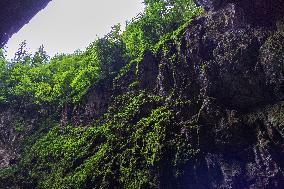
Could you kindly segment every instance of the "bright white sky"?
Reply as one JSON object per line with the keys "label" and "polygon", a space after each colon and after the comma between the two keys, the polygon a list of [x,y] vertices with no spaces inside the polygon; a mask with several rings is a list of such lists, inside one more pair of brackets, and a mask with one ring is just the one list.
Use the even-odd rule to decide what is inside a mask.
{"label": "bright white sky", "polygon": [[101,37],[108,33],[113,25],[120,23],[124,26],[126,21],[134,17],[144,9],[143,0],[52,0],[45,9],[40,12],[26,25],[16,34],[13,35],[6,45],[7,57],[9,59],[13,58],[15,53],[19,47],[19,44],[25,40],[27,41],[28,50],[31,52],[35,51],[43,44],[47,52],[51,57],[57,53],[71,53],[79,49],[83,50],[93,41],[97,38],[97,36]]}

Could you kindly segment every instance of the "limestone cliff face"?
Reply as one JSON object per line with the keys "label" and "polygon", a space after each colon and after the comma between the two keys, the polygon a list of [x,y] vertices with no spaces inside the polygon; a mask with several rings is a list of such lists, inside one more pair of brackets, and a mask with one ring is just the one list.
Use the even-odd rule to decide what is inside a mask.
{"label": "limestone cliff face", "polygon": [[16,109],[3,106],[0,106],[0,169],[9,167],[16,164],[19,157],[20,151],[22,148],[22,144],[24,137],[27,137],[37,124],[36,122],[39,120],[39,114],[34,111],[30,109]]}
{"label": "limestone cliff face", "polygon": [[[181,123],[197,119],[199,127],[197,136],[197,140],[191,140],[201,150],[198,158],[184,166],[184,175],[179,184],[171,182],[166,173],[161,176],[162,180],[160,188],[202,188],[207,189],[232,188],[236,189],[253,188],[272,189],[283,188],[284,180],[284,66],[284,43],[283,16],[284,12],[278,11],[284,8],[284,1],[269,1],[269,7],[266,1],[245,1],[254,6],[256,10],[252,9],[250,13],[243,6],[245,2],[225,3],[218,7],[214,6],[217,1],[199,1],[212,10],[192,21],[185,31],[179,45],[172,43],[166,54],[157,55],[156,60],[151,60],[149,55],[145,57],[141,67],[149,73],[157,73],[156,81],[153,74],[149,79],[140,80],[140,87],[150,83],[157,85],[151,92],[158,93],[167,100],[174,100],[178,97],[186,100],[190,100],[197,103],[195,110],[189,108],[182,112],[183,116]],[[158,69],[155,65],[158,60]],[[144,63],[146,59],[151,62]]]}
{"label": "limestone cliff face", "polygon": [[90,89],[86,95],[82,98],[80,103],[75,106],[71,105],[65,105],[65,106],[62,111],[60,123],[63,125],[71,124],[75,126],[79,126],[91,124],[95,119],[97,119],[105,113],[108,107],[111,96],[113,91],[112,90],[112,79],[105,79],[98,83]]}
{"label": "limestone cliff face", "polygon": [[[284,185],[284,25],[284,0],[271,1],[249,0],[238,1],[196,0],[198,4],[205,6],[208,11],[191,22],[184,31],[179,41],[167,41],[158,53],[145,52],[144,57],[141,62],[131,65],[127,73],[115,81],[105,81],[92,88],[77,107],[67,107],[62,112],[61,124],[71,123],[75,125],[86,125],[99,117],[106,111],[112,96],[132,90],[140,89],[153,94],[158,94],[164,102],[182,100],[191,102],[189,106],[184,106],[182,110],[178,112],[178,124],[184,126],[180,132],[186,135],[188,142],[199,151],[198,155],[186,163],[183,168],[183,176],[176,181],[167,169],[159,171],[159,188],[164,189],[170,188],[219,189],[281,189]],[[13,164],[13,158],[18,155],[13,142],[17,138],[16,129],[11,129],[6,121],[14,114],[5,109],[0,115],[0,132],[2,139],[0,143],[0,168]],[[197,125],[193,135],[186,126],[189,122]],[[32,118],[24,119],[27,125],[33,125]],[[164,162],[165,166],[172,162]]]}
{"label": "limestone cliff face", "polygon": [[0,168],[8,167],[12,162],[13,158],[15,157],[16,153],[13,148],[13,146],[15,142],[16,139],[17,141],[17,136],[13,128],[9,123],[11,120],[11,116],[10,118],[11,112],[7,111],[1,113],[0,130],[1,141],[0,142]]}

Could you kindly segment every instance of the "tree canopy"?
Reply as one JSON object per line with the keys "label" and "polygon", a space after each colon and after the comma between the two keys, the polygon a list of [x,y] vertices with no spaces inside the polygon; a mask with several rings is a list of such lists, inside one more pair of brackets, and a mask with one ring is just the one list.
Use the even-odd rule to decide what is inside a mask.
{"label": "tree canopy", "polygon": [[114,26],[109,34],[94,41],[84,52],[78,51],[71,54],[63,54],[50,58],[42,45],[32,56],[26,49],[26,42],[21,43],[18,51],[16,52],[14,60],[10,61],[5,60],[2,50],[0,56],[0,71],[1,75],[0,94],[0,103],[20,104],[25,106],[32,103],[40,105],[51,103],[63,105],[65,103],[77,103],[90,87],[101,79],[114,75],[128,62],[132,59],[139,58],[145,50],[153,50],[156,44],[164,37],[171,34],[184,24],[189,22],[191,18],[199,14],[202,10],[196,6],[191,0],[144,0],[145,11],[129,22],[124,32],[120,31],[120,25]]}

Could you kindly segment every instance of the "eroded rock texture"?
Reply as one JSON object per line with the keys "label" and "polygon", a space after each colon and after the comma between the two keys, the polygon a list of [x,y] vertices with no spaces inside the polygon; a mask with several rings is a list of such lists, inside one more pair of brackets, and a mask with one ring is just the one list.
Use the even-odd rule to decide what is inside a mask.
{"label": "eroded rock texture", "polygon": [[284,1],[282,0],[273,0],[275,1],[267,0],[194,0],[194,2],[198,5],[202,6],[207,10],[215,11],[223,8],[229,4],[229,3],[233,3],[234,4],[242,9],[244,18],[248,21],[253,24],[268,25],[272,25],[274,24],[276,20],[280,19],[283,15],[284,7]]}
{"label": "eroded rock texture", "polygon": [[[277,17],[272,16],[269,25],[256,24],[247,19],[246,10],[237,3],[230,3],[215,11],[208,12],[203,16],[193,21],[188,27],[179,45],[173,44],[167,54],[161,57],[159,68],[159,81],[157,87],[160,95],[174,99],[178,96],[180,98],[197,102],[198,106],[193,110],[189,108],[186,110],[197,117],[199,125],[197,147],[201,150],[198,158],[188,164],[184,169],[185,174],[178,184],[176,183],[171,185],[166,176],[161,188],[198,188],[211,189],[232,188],[236,189],[251,188],[265,188],[270,189],[283,188],[284,180],[284,123],[283,119],[284,111],[284,66],[284,40],[283,23],[280,19],[272,20]],[[251,1],[251,3],[265,7],[265,2]],[[280,1],[276,1],[274,5],[270,0],[270,5],[265,8],[276,7]],[[178,55],[178,59],[169,62],[174,55]],[[189,116],[185,120],[191,120],[194,118]]]}
{"label": "eroded rock texture", "polygon": [[47,5],[50,0],[24,0],[26,1],[18,0],[1,0],[0,5],[0,48],[3,47],[10,37],[15,33],[24,25],[29,22],[30,19],[38,12]]}
{"label": "eroded rock texture", "polygon": [[[167,50],[153,59],[153,55],[146,54],[139,66],[150,73],[158,72],[157,81],[154,74],[146,78],[140,77],[140,87],[156,85],[156,87],[152,87],[152,92],[164,97],[165,101],[188,100],[194,102],[195,106],[189,106],[180,113],[180,124],[197,121],[198,126],[197,135],[188,135],[189,139],[200,152],[197,158],[191,161],[183,168],[184,174],[180,180],[176,181],[165,172],[161,174],[160,188],[233,189],[282,189],[284,184],[284,63],[284,36],[283,13],[279,10],[284,8],[283,1],[248,1],[227,3],[222,1],[201,1],[211,10],[204,15],[192,21],[185,31],[179,44],[170,41],[165,45]],[[188,132],[185,125],[184,132]],[[250,7],[250,11],[244,5]]]}
{"label": "eroded rock texture", "polygon": [[[163,99],[164,103],[181,101],[186,102],[182,110],[177,113],[177,124],[184,126],[181,131],[186,137],[191,146],[198,150],[197,156],[189,160],[182,168],[182,176],[177,179],[166,167],[173,162],[166,162],[167,157],[163,157],[165,161],[159,171],[159,188],[164,189],[171,188],[189,189],[281,189],[284,185],[284,20],[283,1],[279,0],[271,1],[266,0],[220,1],[209,1],[197,1],[211,11],[193,20],[185,30],[179,41],[167,41],[160,52],[156,54],[146,52],[142,60],[136,64],[131,64],[128,72],[121,76],[119,80],[103,82],[92,88],[77,107],[67,107],[63,111],[61,120],[63,124],[84,125],[90,123],[105,112],[112,95],[121,94],[130,90],[142,89],[148,93],[158,94]],[[0,150],[0,166],[6,166],[13,162],[14,152],[10,147],[1,147],[13,143],[4,141],[13,141],[15,129],[10,131],[5,123],[0,120],[0,128],[3,135]],[[187,125],[195,123],[194,131],[189,131]],[[9,119],[4,111],[1,115],[3,119]],[[33,125],[29,121],[27,125]]]}

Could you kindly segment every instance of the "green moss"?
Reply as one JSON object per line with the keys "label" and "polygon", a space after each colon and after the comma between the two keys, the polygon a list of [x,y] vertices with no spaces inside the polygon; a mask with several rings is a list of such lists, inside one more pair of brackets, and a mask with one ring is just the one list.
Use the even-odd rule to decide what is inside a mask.
{"label": "green moss", "polygon": [[139,84],[140,83],[136,81],[132,83],[129,85],[130,90],[131,89],[133,88],[133,89],[137,88],[137,87]]}
{"label": "green moss", "polygon": [[175,119],[175,111],[163,104],[160,97],[152,95],[147,95],[142,90],[138,93],[126,93],[115,98],[107,113],[104,116],[105,123],[87,128],[76,128],[68,126],[63,128],[59,127],[54,127],[45,135],[39,138],[36,142],[25,155],[21,163],[23,172],[28,173],[30,180],[38,180],[38,188],[111,188],[116,185],[119,188],[154,188],[158,187],[159,175],[164,166],[162,162],[165,158],[169,159],[169,165],[165,165],[171,167],[173,177],[180,174],[180,166],[196,154],[197,150],[192,148],[184,133],[181,132],[182,126],[178,124]]}
{"label": "green moss", "polygon": [[7,189],[5,188],[9,189],[8,188],[10,189],[17,188],[16,185],[17,181],[15,176],[17,172],[18,168],[19,167],[13,166],[11,167],[9,167],[0,169],[0,188]]}
{"label": "green moss", "polygon": [[17,171],[17,167],[10,167],[6,168],[0,169],[0,178],[2,179],[6,179],[12,175]]}
{"label": "green moss", "polygon": [[[22,143],[25,148],[20,150],[22,152],[18,169],[9,173],[24,188],[77,189],[92,188],[158,188],[161,179],[166,173],[173,180],[182,175],[182,168],[190,159],[195,157],[198,151],[187,136],[195,133],[197,126],[191,122],[182,123],[179,116],[183,114],[185,109],[191,106],[191,102],[177,99],[173,102],[166,102],[161,97],[139,89],[137,79],[139,64],[142,60],[144,52],[151,51],[165,58],[173,65],[181,62],[179,55],[181,48],[182,36],[192,18],[200,14],[202,10],[194,5],[192,1],[179,1],[173,2],[174,8],[169,10],[165,3],[169,4],[172,2],[155,1],[149,2],[144,14],[136,20],[132,21],[121,36],[118,27],[103,38],[97,40],[89,46],[85,52],[76,52],[70,55],[59,55],[45,62],[37,57],[26,57],[16,62],[2,61],[0,72],[5,74],[0,74],[0,102],[6,102],[28,106],[35,106],[34,110],[39,112],[39,118],[33,129],[29,132]],[[114,93],[108,107],[108,111],[91,125],[84,127],[75,128],[71,125],[63,127],[59,125],[59,111],[67,104],[74,105],[81,102],[82,98],[91,88],[103,80],[113,80],[113,87]],[[23,132],[24,121],[18,120],[13,124],[16,131]],[[43,51],[36,55],[46,57]],[[161,20],[160,12],[164,12]]]}
{"label": "green moss", "polygon": [[264,47],[263,48],[271,53],[275,54],[273,55],[283,56],[284,51],[284,47],[283,43],[284,39],[284,33],[283,33],[280,31],[277,32],[269,38],[268,39],[265,43]]}
{"label": "green moss", "polygon": [[14,129],[15,129],[15,131],[20,133],[25,131],[26,128],[23,120],[19,118],[20,119],[15,120],[12,124]]}

